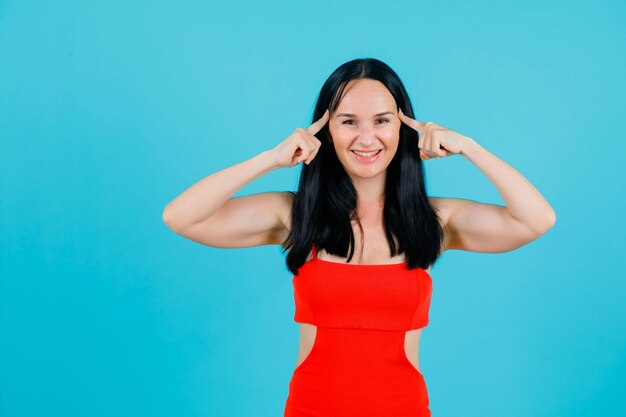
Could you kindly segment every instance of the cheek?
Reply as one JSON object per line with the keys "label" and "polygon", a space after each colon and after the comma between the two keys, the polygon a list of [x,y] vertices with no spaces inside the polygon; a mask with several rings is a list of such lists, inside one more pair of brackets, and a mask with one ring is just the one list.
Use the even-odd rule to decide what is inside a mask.
{"label": "cheek", "polygon": [[344,143],[348,143],[352,141],[356,135],[355,132],[345,127],[341,127],[329,128],[332,140],[338,144]]}
{"label": "cheek", "polygon": [[384,129],[386,130],[380,132],[379,137],[390,147],[397,147],[399,140],[400,134],[399,129],[394,128],[390,128],[388,129]]}

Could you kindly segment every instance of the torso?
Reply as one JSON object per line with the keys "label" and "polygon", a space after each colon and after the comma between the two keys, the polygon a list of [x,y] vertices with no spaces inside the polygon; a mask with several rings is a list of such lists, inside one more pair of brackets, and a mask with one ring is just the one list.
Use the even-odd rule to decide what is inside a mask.
{"label": "torso", "polygon": [[[381,257],[380,254],[389,253],[389,246],[384,231],[380,216],[370,219],[361,215],[361,224],[363,228],[363,238],[358,226],[353,221],[353,231],[355,239],[355,251],[350,264],[390,264],[401,263],[406,260],[403,254],[393,257]],[[312,349],[316,336],[317,326],[307,323],[300,323],[300,344],[298,356],[294,368],[300,365],[306,358]],[[406,356],[416,369],[419,370],[419,342],[422,329],[406,331],[404,345]],[[346,263],[347,258],[343,258],[329,254],[323,249],[316,254],[319,259],[333,262]],[[447,212],[444,205],[438,205],[438,198],[428,198],[432,205],[439,208],[439,215],[444,227],[447,222]],[[282,217],[287,227],[286,234],[290,227],[290,215],[291,205],[283,213]],[[313,253],[309,253],[307,260],[311,259]],[[430,274],[430,266],[426,271]],[[446,239],[444,235],[444,250]],[[362,240],[365,245],[360,245]]]}

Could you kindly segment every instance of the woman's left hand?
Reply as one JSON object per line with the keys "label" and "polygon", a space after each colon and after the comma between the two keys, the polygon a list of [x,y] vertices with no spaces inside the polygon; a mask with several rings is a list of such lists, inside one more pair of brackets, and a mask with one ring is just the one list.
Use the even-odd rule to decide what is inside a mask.
{"label": "woman's left hand", "polygon": [[407,116],[399,108],[398,118],[404,123],[418,132],[419,136],[418,146],[420,150],[420,157],[424,160],[432,158],[440,159],[439,158],[461,153],[465,143],[472,139],[432,122],[423,123]]}

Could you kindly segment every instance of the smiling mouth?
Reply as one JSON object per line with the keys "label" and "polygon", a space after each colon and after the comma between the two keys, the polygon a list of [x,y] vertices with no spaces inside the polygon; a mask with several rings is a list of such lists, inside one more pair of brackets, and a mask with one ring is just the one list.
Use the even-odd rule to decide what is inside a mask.
{"label": "smiling mouth", "polygon": [[383,149],[379,149],[375,151],[366,152],[351,150],[351,152],[352,152],[359,156],[364,157],[369,157],[377,155]]}
{"label": "smiling mouth", "polygon": [[365,155],[361,155],[353,150],[351,150],[351,151],[355,157],[356,160],[362,163],[372,163],[377,160],[380,156],[383,150],[381,149],[380,149],[375,152],[371,153],[366,153]]}

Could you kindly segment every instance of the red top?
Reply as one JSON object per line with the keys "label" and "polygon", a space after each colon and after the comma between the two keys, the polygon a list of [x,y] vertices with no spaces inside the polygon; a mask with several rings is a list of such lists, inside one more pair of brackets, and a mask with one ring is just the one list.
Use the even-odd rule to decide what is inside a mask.
{"label": "red top", "polygon": [[427,326],[432,289],[432,278],[423,268],[407,269],[407,262],[392,264],[350,264],[326,261],[318,258],[313,244],[313,256],[298,271],[291,281],[294,288],[295,310],[294,321],[326,327],[371,329],[401,331],[413,330]]}

